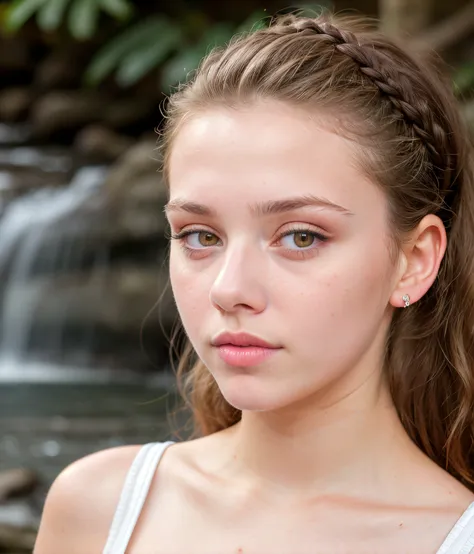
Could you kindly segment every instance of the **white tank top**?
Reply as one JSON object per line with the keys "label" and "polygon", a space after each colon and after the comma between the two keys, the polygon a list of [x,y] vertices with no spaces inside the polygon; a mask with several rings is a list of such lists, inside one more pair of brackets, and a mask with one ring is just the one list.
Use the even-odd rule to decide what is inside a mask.
{"label": "white tank top", "polygon": [[[135,527],[146,499],[152,480],[160,460],[168,445],[175,444],[171,441],[160,443],[150,443],[143,446],[138,453],[130,468],[123,487],[120,498],[112,523],[108,538],[103,554],[125,554]],[[454,526],[436,554],[474,554],[474,501],[467,509]]]}

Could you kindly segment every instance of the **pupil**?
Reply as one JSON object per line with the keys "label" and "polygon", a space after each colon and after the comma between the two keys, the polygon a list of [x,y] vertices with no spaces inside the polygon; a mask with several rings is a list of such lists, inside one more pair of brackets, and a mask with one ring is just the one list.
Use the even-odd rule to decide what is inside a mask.
{"label": "pupil", "polygon": [[214,238],[214,237],[212,234],[208,233],[203,233],[201,234],[202,242],[203,242],[207,244],[212,243]]}
{"label": "pupil", "polygon": [[296,236],[296,241],[298,246],[308,246],[312,244],[312,240],[313,236],[308,233],[304,232],[298,232]]}

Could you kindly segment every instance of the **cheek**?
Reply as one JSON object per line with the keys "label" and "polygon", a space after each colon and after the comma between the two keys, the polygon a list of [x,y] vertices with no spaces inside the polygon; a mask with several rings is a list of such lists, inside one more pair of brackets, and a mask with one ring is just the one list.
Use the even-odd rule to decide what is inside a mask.
{"label": "cheek", "polygon": [[[280,295],[274,296],[279,304],[278,311],[289,313],[292,321],[288,325],[295,330],[293,336],[295,342],[305,350],[317,351],[324,356],[324,352],[333,357],[341,348],[356,349],[371,340],[379,327],[384,316],[390,295],[392,264],[385,244],[371,244],[371,249],[361,248],[356,252],[354,248],[335,251],[333,256],[316,260],[310,273],[304,276],[300,275],[296,281],[292,278],[278,284]],[[294,291],[284,296],[282,291]]]}
{"label": "cheek", "polygon": [[369,323],[378,322],[385,312],[390,295],[391,283],[391,273],[392,265],[387,251],[383,245],[380,249],[371,249],[370,254],[353,259],[348,267],[333,280],[334,287],[331,289],[337,293],[332,297],[339,313],[344,313],[347,319],[355,320],[360,323],[363,329],[365,322]]}
{"label": "cheek", "polygon": [[183,258],[181,253],[174,253],[171,249],[169,270],[171,286],[178,311],[181,319],[189,335],[192,335],[194,329],[202,320],[203,310],[209,305],[209,285],[207,281],[209,278],[207,272],[197,272],[192,270],[192,264]]}

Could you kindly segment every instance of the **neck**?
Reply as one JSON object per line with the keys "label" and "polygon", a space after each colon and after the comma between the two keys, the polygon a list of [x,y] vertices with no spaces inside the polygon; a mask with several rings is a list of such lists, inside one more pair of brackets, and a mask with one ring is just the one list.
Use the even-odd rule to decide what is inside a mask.
{"label": "neck", "polygon": [[394,477],[406,468],[408,459],[420,455],[401,425],[387,387],[378,376],[374,375],[355,391],[338,400],[323,403],[308,402],[306,406],[291,407],[281,411],[265,412],[243,412],[241,421],[232,430],[233,453],[237,471],[242,475],[247,474],[255,483],[273,491],[314,492],[321,494],[370,494],[370,488],[380,494],[381,482],[393,483]]}

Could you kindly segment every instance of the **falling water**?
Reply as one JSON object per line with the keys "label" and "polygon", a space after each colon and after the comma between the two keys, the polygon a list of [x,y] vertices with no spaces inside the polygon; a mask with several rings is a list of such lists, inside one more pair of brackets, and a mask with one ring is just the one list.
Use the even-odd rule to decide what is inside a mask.
{"label": "falling water", "polygon": [[[9,374],[24,370],[28,356],[28,347],[37,307],[45,294],[51,278],[59,269],[66,271],[70,263],[79,264],[83,249],[84,238],[90,230],[88,218],[81,216],[81,207],[99,192],[107,171],[103,165],[79,169],[70,184],[63,188],[47,188],[34,191],[11,202],[0,219],[0,275],[2,279],[0,286],[1,303],[0,318],[0,376],[4,378]],[[62,324],[66,314],[58,314],[56,328],[47,336],[51,346],[61,349]],[[97,264],[103,264],[108,253],[100,251],[97,256]],[[25,150],[20,158],[31,157],[35,153]],[[95,273],[91,267],[93,280]],[[3,159],[0,152],[0,164]],[[92,283],[96,287],[101,283]],[[84,345],[85,353],[89,349]]]}

